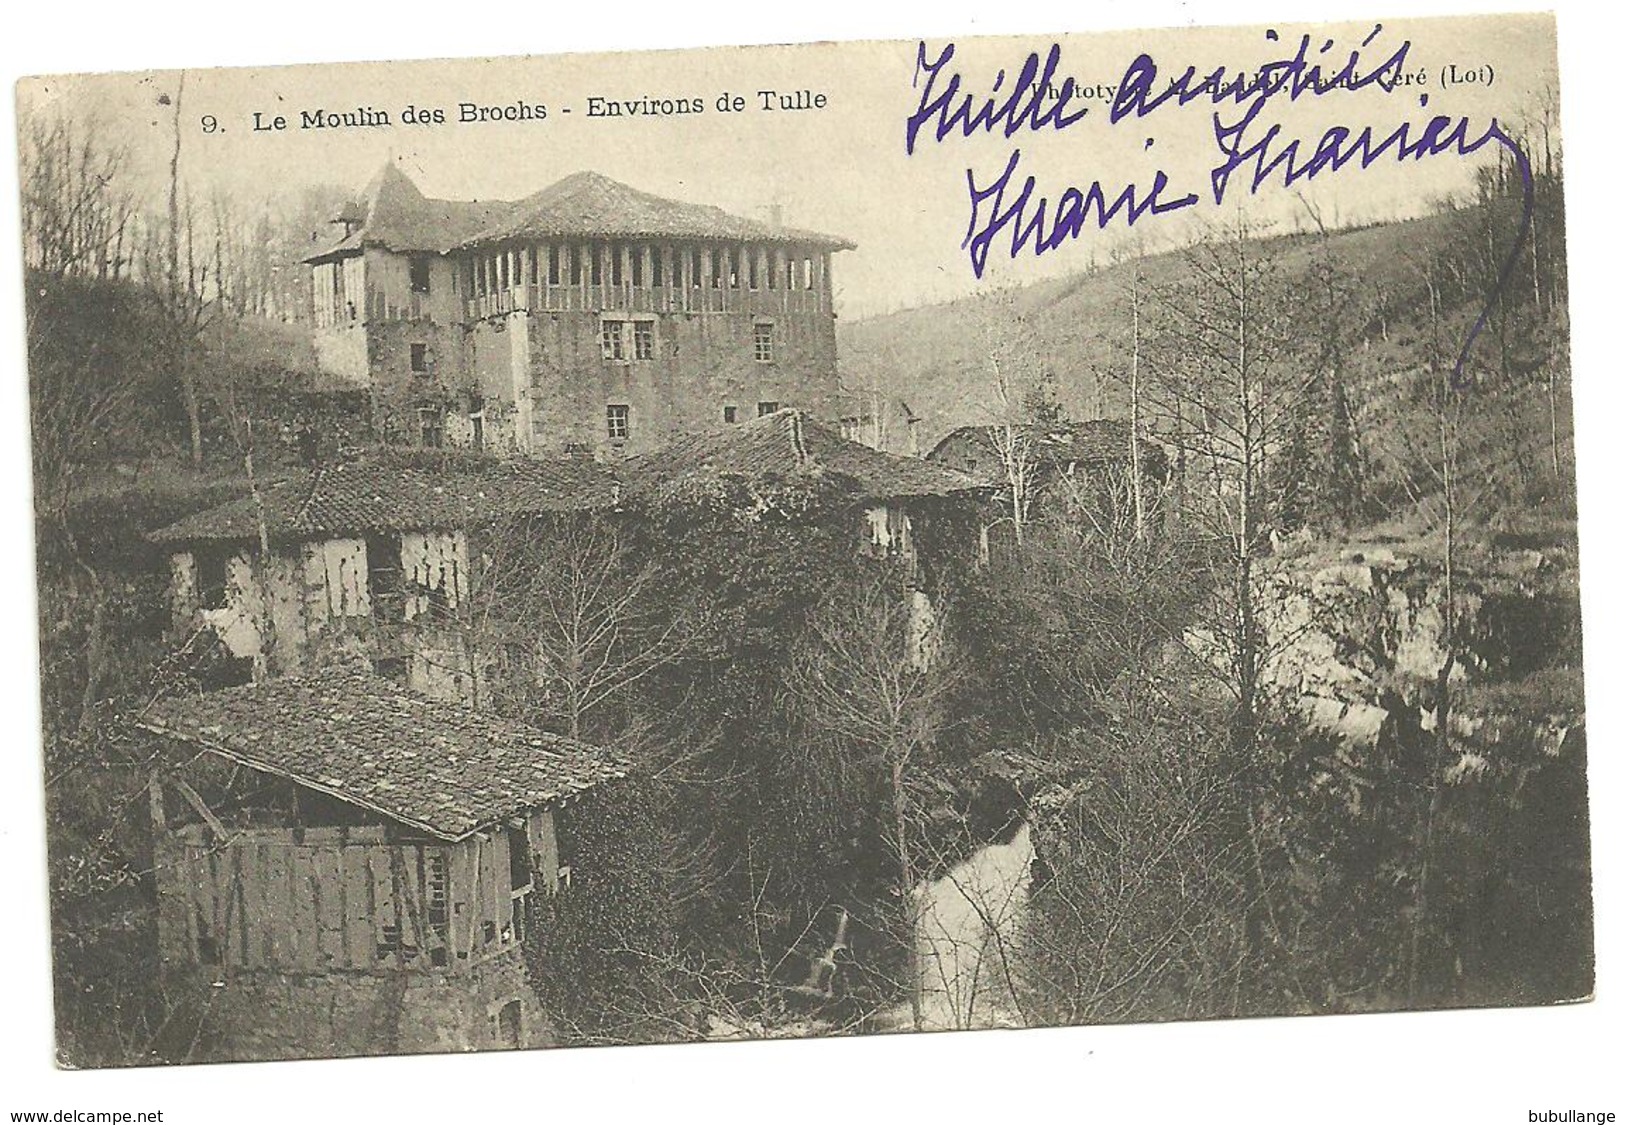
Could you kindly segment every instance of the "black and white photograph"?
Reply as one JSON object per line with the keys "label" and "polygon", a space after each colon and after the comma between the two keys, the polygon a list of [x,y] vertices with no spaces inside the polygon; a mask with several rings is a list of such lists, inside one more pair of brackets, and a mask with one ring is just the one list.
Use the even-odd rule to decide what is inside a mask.
{"label": "black and white photograph", "polygon": [[[29,450],[13,538],[32,542],[37,665],[11,678],[37,836],[52,1016],[25,1037],[65,1072],[163,1068],[175,1085],[215,1064],[525,1051],[530,1083],[565,1083],[580,1058],[624,1074],[667,1052],[541,1051],[1029,1029],[997,1040],[1012,1099],[1029,1036],[1035,1073],[1066,1052],[1043,1028],[1282,1027],[1291,1038],[1384,1017],[1414,1038],[1526,1008],[1579,1027],[1599,995],[1580,544],[1607,516],[1607,482],[1576,473],[1576,383],[1571,351],[1564,109],[1553,14],[1509,14],[1018,34],[959,33],[786,45],[556,53],[528,40],[505,57],[107,71],[21,78],[15,91],[21,338],[14,350]],[[862,1120],[832,1077],[852,1057],[803,1043],[781,1058],[807,1072],[777,1096]],[[1607,1121],[1577,1076],[1504,1120]],[[52,1083],[62,1106],[108,1101]],[[1585,589],[1613,581],[1593,551]]]}

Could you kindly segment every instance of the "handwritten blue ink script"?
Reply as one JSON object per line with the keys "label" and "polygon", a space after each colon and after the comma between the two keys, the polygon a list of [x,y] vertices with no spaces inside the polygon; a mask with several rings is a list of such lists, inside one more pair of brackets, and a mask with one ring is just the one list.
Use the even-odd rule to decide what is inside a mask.
{"label": "handwritten blue ink script", "polygon": [[[1192,107],[1210,114],[1212,159],[1205,184],[1176,184],[1171,171],[1155,168],[1147,181],[1107,185],[1099,179],[1042,191],[1035,175],[1023,173],[1019,136],[1065,133],[1091,116],[1075,78],[1062,76],[1062,46],[1029,54],[1015,75],[999,69],[986,93],[974,91],[955,65],[953,42],[936,51],[920,42],[912,80],[919,99],[906,121],[906,151],[911,156],[923,147],[986,136],[1013,142],[1001,166],[991,176],[966,168],[970,218],[962,244],[976,277],[983,277],[991,254],[1004,253],[1012,260],[1045,254],[1083,236],[1089,228],[1126,227],[1175,212],[1224,204],[1238,185],[1250,196],[1270,188],[1289,189],[1330,173],[1367,170],[1382,161],[1405,165],[1441,157],[1468,158],[1489,146],[1504,147],[1522,184],[1522,215],[1517,236],[1457,359],[1453,377],[1460,385],[1474,341],[1481,334],[1525,247],[1533,214],[1534,178],[1529,158],[1493,117],[1478,123],[1467,116],[1430,112],[1427,92],[1415,95],[1425,118],[1378,129],[1332,123],[1313,136],[1293,136],[1273,117],[1271,108],[1307,100],[1409,94],[1410,39],[1389,50],[1377,46],[1384,29],[1379,23],[1353,48],[1340,48],[1334,39],[1300,36],[1294,49],[1270,48],[1275,57],[1250,72],[1163,66],[1149,53],[1138,53],[1115,85],[1107,85],[1109,128],[1140,128]],[[1264,34],[1269,44],[1282,42],[1273,29]],[[1142,147],[1149,153],[1156,139],[1147,134]]]}

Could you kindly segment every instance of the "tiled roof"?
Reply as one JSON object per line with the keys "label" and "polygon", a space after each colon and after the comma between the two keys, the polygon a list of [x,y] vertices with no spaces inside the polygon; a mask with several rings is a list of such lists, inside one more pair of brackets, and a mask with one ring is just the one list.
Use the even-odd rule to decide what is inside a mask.
{"label": "tiled roof", "polygon": [[884,453],[849,440],[797,409],[786,409],[716,431],[683,438],[666,447],[627,461],[623,473],[624,490],[630,495],[649,490],[671,490],[724,477],[787,478],[796,473],[819,472],[845,486],[856,500],[941,496],[970,492],[983,487],[979,482],[954,470],[918,459]]}
{"label": "tiled roof", "polygon": [[[615,483],[611,469],[583,458],[499,458],[447,451],[378,450],[371,450],[358,460],[331,463],[312,473],[263,487],[260,495],[271,540],[283,541],[388,530],[419,530],[464,527],[483,518],[554,511],[589,510],[614,503]],[[149,535],[156,542],[232,541],[255,540],[259,535],[259,506],[251,496],[187,517]]]}
{"label": "tiled roof", "polygon": [[[1052,466],[1063,466],[1069,463],[1096,464],[1125,461],[1130,458],[1130,431],[1126,423],[1111,418],[1075,422],[1062,422],[1044,426],[1034,425],[1026,428],[1039,462]],[[980,465],[996,464],[998,458],[997,425],[961,426],[943,437],[927,456],[929,461],[940,464],[954,464],[968,443]],[[1161,448],[1147,440],[1142,446],[1142,456],[1158,461],[1162,456]],[[977,469],[971,471],[980,479],[983,474]]]}
{"label": "tiled roof", "polygon": [[262,683],[161,701],[135,722],[140,728],[194,745],[256,769],[274,774],[446,839],[455,840],[507,816],[563,801],[601,782],[626,776],[628,766],[606,751],[477,710],[416,696],[366,672],[343,672],[315,678],[281,678]]}
{"label": "tiled roof", "polygon": [[[385,531],[453,529],[504,516],[612,509],[624,499],[670,497],[725,477],[784,480],[795,474],[818,473],[855,501],[962,494],[986,487],[986,483],[942,464],[877,451],[847,439],[798,410],[791,409],[680,440],[612,466],[581,458],[494,457],[456,451],[373,449],[353,461],[332,463],[312,473],[261,487],[261,501],[271,541],[284,542]],[[259,504],[247,496],[185,518],[149,534],[150,541],[174,544],[212,541],[253,542],[259,538]]]}
{"label": "tiled roof", "polygon": [[425,251],[444,253],[472,234],[496,221],[515,205],[507,201],[460,201],[429,199],[391,162],[382,169],[357,200],[347,204],[340,217],[362,225],[341,241],[306,259],[311,262],[361,249],[364,245],[379,245],[396,252]]}
{"label": "tiled roof", "polygon": [[713,206],[688,203],[649,194],[594,172],[577,172],[513,205],[507,213],[462,243],[467,246],[524,238],[558,236],[679,238],[766,241],[818,246],[833,250],[853,248],[849,241],[816,232],[787,228],[734,215]]}
{"label": "tiled roof", "polygon": [[718,239],[782,242],[836,250],[853,248],[847,240],[815,232],[784,227],[736,216],[715,207],[672,200],[646,193],[592,171],[577,172],[520,201],[452,201],[427,198],[405,174],[389,163],[358,199],[347,206],[342,216],[362,225],[336,244],[305,259],[309,263],[354,252],[367,245],[379,245],[396,252],[421,251],[444,253],[456,248],[523,238],[565,236]]}

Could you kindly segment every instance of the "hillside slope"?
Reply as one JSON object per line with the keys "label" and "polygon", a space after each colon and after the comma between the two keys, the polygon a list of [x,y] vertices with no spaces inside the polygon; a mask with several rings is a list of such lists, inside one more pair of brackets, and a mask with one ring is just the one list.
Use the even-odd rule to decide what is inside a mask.
{"label": "hillside slope", "polygon": [[[849,390],[903,401],[917,418],[918,446],[925,452],[956,426],[989,422],[999,415],[989,355],[1001,337],[1017,331],[1052,379],[1057,402],[1067,416],[1079,419],[1126,416],[1125,394],[1119,381],[1130,336],[1130,289],[1135,263],[1127,262],[1011,290],[839,324],[841,382]],[[1508,245],[1517,220],[1512,200],[1503,199],[1489,211],[1475,207],[1402,222],[1331,232],[1280,236],[1258,241],[1288,285],[1317,286],[1327,265],[1351,294],[1340,333],[1350,358],[1345,375],[1357,411],[1388,415],[1428,358],[1428,277],[1453,279],[1453,289],[1442,297],[1443,347],[1453,357],[1482,304],[1482,287],[1475,290],[1462,262],[1464,234],[1476,233],[1490,214],[1498,232],[1484,240],[1487,247]],[[1144,291],[1168,289],[1189,277],[1179,250],[1144,258],[1141,266]],[[1528,370],[1552,352],[1550,339],[1522,339],[1518,367]],[[1561,253],[1561,235],[1549,240],[1548,259]],[[1488,354],[1492,344],[1482,339],[1474,354]],[[1562,272],[1549,261],[1542,268]]]}

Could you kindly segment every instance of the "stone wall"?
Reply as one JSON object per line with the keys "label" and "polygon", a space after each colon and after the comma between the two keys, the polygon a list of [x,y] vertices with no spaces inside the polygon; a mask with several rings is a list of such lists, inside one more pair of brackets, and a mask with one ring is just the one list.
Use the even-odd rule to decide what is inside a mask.
{"label": "stone wall", "polygon": [[[171,555],[170,597],[173,629],[183,637],[199,624],[212,627],[233,657],[253,660],[257,670],[274,674],[296,673],[309,667],[322,651],[373,631],[366,542],[360,539],[336,539],[277,547],[270,558],[256,565],[257,545],[207,544]],[[217,608],[202,609],[197,551],[224,556],[225,577],[224,604]],[[421,563],[425,585],[430,577],[428,543],[453,537],[419,537],[417,554],[404,564]],[[456,592],[466,589],[466,564],[454,585]],[[441,566],[432,572],[442,582],[446,571]]]}
{"label": "stone wall", "polygon": [[406,1053],[471,1051],[552,1046],[558,1041],[537,997],[528,984],[521,957],[515,952],[501,955],[458,975],[422,972],[298,974],[263,971],[224,972],[191,966],[170,970],[164,983],[171,996],[199,1012],[197,1038],[191,1061],[217,1062]]}
{"label": "stone wall", "polygon": [[[497,404],[512,411],[515,444],[536,453],[559,453],[582,448],[604,455],[643,452],[682,434],[714,429],[724,424],[724,407],[733,407],[738,422],[756,416],[760,402],[799,407],[829,419],[838,414],[834,325],[827,312],[780,312],[769,317],[744,311],[607,314],[614,320],[624,315],[626,356],[634,357],[633,323],[653,323],[653,357],[605,360],[601,340],[602,315],[594,311],[537,311],[481,320],[468,335],[466,367],[469,385],[482,397],[487,413],[487,448],[494,448],[502,431],[488,421]],[[607,407],[612,404],[629,406],[630,434],[624,442],[612,441],[607,428]],[[756,359],[755,325],[770,321],[773,327],[773,360]]]}

